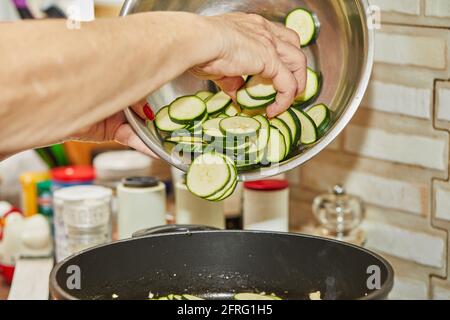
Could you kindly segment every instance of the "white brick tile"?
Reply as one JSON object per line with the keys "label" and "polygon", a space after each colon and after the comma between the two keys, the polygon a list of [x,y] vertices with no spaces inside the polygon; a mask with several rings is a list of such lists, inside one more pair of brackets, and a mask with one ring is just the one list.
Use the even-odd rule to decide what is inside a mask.
{"label": "white brick tile", "polygon": [[395,277],[394,282],[394,286],[388,298],[394,300],[425,300],[428,298],[428,294],[427,283],[423,281],[418,280],[399,277]]}
{"label": "white brick tile", "polygon": [[328,163],[311,161],[302,171],[301,178],[301,183],[309,188],[320,190],[326,190],[338,183],[342,183],[346,188],[349,193],[359,195],[365,202],[384,207],[405,211],[419,215],[427,211],[427,201],[423,201],[423,193],[427,191],[425,185],[417,184],[388,178],[354,170],[346,170]]}
{"label": "white brick tile", "polygon": [[445,248],[445,242],[441,238],[424,233],[412,231],[388,224],[366,220],[363,225],[367,233],[367,247],[378,250],[403,259],[410,260],[423,265],[439,268],[442,268],[444,264]]}
{"label": "white brick tile", "polygon": [[446,189],[445,189],[441,186],[435,186],[435,214],[436,218],[442,219],[445,220],[450,221],[450,190]]}
{"label": "white brick tile", "polygon": [[440,120],[446,121],[450,121],[450,88],[442,87],[438,89],[438,101],[437,114],[437,118]]}
{"label": "white brick tile", "polygon": [[414,15],[419,15],[421,8],[420,4],[420,0],[369,0],[370,4],[380,7],[382,11]]}
{"label": "white brick tile", "polygon": [[432,169],[443,170],[447,169],[447,156],[446,152],[447,146],[445,140],[431,137],[408,134],[388,132],[380,129],[366,128],[354,125],[349,125],[345,133],[345,138],[344,149],[350,152],[379,159],[412,165],[416,165]]}
{"label": "white brick tile", "polygon": [[392,83],[388,83],[376,80],[374,80],[370,83],[363,105],[379,111],[394,113],[428,119],[431,117],[431,112],[432,90],[430,89],[418,88],[410,87]]}
{"label": "white brick tile", "polygon": [[450,1],[448,0],[426,0],[425,3],[425,14],[426,16],[437,17],[443,18],[450,17]]}
{"label": "white brick tile", "polygon": [[444,287],[445,286],[434,285],[433,287],[432,294],[432,298],[435,300],[450,300],[450,286]]}
{"label": "white brick tile", "polygon": [[445,69],[446,67],[447,44],[445,40],[440,38],[428,36],[417,36],[402,34],[395,34],[379,32],[376,35],[375,58],[375,62],[403,65],[409,65],[422,67],[426,67],[434,69]]}

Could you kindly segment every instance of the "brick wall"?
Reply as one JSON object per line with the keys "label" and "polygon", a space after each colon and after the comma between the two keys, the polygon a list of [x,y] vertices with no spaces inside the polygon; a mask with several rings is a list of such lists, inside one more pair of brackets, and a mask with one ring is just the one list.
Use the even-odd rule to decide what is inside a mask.
{"label": "brick wall", "polygon": [[367,246],[384,254],[393,264],[396,270],[396,284],[392,294],[393,298],[450,299],[450,192],[449,169],[450,117],[450,0],[371,0],[372,4],[382,9],[382,28],[376,32],[375,66],[371,82],[362,106],[342,135],[326,150],[307,164],[288,175],[292,185],[291,224],[293,228],[301,228],[312,221],[311,202],[314,197],[337,183],[344,183],[349,192],[361,196],[367,203],[367,218],[364,226],[368,235]]}

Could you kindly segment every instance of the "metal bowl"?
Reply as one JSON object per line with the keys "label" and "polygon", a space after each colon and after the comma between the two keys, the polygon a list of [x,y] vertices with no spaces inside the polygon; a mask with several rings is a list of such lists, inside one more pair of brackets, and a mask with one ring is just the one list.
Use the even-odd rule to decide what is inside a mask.
{"label": "metal bowl", "polygon": [[[323,75],[323,87],[317,102],[327,104],[333,111],[332,124],[327,133],[315,144],[301,148],[288,159],[279,164],[239,174],[239,181],[249,181],[275,175],[292,169],[309,160],[332,142],[350,121],[360,104],[368,84],[373,64],[374,37],[373,30],[368,26],[369,8],[367,0],[225,0],[127,0],[122,9],[121,16],[148,11],[186,11],[206,15],[215,15],[228,12],[237,11],[259,14],[273,21],[283,22],[286,15],[292,10],[299,7],[307,7],[316,14],[320,23],[320,35],[316,43],[305,49],[308,56],[308,65]],[[149,103],[157,110],[182,95],[191,94],[199,90],[214,88],[212,84],[198,79],[186,73],[151,94],[148,98]],[[143,141],[161,158],[183,171],[187,171],[188,163],[173,157],[164,149],[160,140],[154,129],[146,126],[145,122],[129,108],[126,112],[128,121]]]}

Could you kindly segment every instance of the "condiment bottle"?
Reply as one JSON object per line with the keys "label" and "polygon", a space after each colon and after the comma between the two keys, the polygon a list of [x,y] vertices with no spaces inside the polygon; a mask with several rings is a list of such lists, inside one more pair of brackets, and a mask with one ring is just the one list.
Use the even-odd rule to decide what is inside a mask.
{"label": "condiment bottle", "polygon": [[130,238],[134,232],[144,229],[166,224],[166,191],[164,183],[152,177],[131,177],[124,179],[117,189],[118,203],[118,221],[117,226],[119,239]]}
{"label": "condiment bottle", "polygon": [[244,229],[251,230],[260,230],[285,232],[289,232],[289,185],[287,180],[261,180],[260,181],[248,182],[244,183],[244,212],[243,216],[244,224]]}
{"label": "condiment bottle", "polygon": [[196,196],[189,191],[184,181],[178,181],[175,186],[175,218],[177,224],[185,224],[202,225],[224,229],[225,227],[224,206],[223,202],[213,202],[205,200]]}

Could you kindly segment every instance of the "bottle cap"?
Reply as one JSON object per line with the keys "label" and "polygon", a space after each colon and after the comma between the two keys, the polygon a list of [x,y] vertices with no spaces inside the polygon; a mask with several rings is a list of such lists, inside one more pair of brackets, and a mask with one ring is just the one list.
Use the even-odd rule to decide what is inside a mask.
{"label": "bottle cap", "polygon": [[131,177],[123,179],[123,184],[125,187],[132,188],[148,188],[155,187],[159,185],[159,180],[153,177]]}

